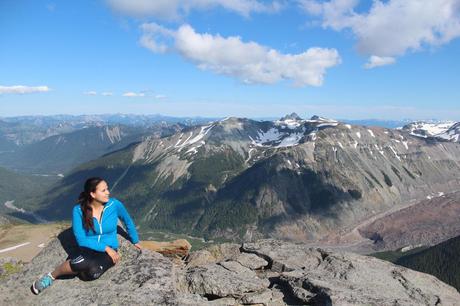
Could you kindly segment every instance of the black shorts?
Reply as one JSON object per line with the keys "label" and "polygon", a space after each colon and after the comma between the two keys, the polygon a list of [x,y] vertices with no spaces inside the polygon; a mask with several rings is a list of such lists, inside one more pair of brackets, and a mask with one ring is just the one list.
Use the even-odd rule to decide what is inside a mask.
{"label": "black shorts", "polygon": [[107,270],[114,265],[112,258],[105,252],[100,252],[84,247],[80,247],[80,253],[77,255],[72,257],[70,261],[70,266],[73,272],[78,273],[80,277],[84,280],[93,280],[98,278]]}

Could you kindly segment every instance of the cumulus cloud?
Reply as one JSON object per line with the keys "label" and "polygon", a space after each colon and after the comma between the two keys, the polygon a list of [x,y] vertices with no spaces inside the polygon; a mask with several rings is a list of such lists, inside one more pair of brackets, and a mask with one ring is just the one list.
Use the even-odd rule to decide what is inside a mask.
{"label": "cumulus cloud", "polygon": [[47,92],[51,89],[47,86],[30,86],[16,85],[14,86],[0,86],[0,94],[26,94],[42,92]]}
{"label": "cumulus cloud", "polygon": [[119,13],[136,17],[144,17],[149,16],[161,19],[177,19],[187,14],[192,10],[205,10],[220,7],[247,17],[252,13],[267,13],[279,11],[282,7],[281,1],[273,1],[270,3],[254,0],[105,0],[110,7]]}
{"label": "cumulus cloud", "polygon": [[96,96],[97,94],[97,92],[95,91],[87,91],[82,94],[86,95],[91,96]]}
{"label": "cumulus cloud", "polygon": [[375,0],[367,12],[359,13],[355,10],[358,0],[331,0],[327,1],[307,0],[298,0],[299,4],[307,13],[321,17],[323,27],[338,31],[346,29],[351,30],[357,38],[357,48],[362,54],[375,55],[381,57],[393,57],[403,55],[409,51],[417,51],[429,46],[437,46],[447,43],[460,36],[460,0],[432,0],[428,1],[412,0],[389,0],[385,1]]}
{"label": "cumulus cloud", "polygon": [[249,84],[253,83],[272,84],[284,80],[292,80],[295,86],[303,86],[307,85],[316,86],[322,85],[326,70],[340,63],[340,57],[336,49],[311,48],[300,54],[283,54],[277,51],[253,42],[243,42],[240,36],[223,37],[219,35],[203,34],[198,33],[189,25],[184,25],[175,31],[167,29],[155,23],[142,24],[143,35],[140,40],[140,44],[154,52],[176,52],[203,70],[209,70],[219,74],[235,77]]}
{"label": "cumulus cloud", "polygon": [[145,93],[128,92],[127,92],[122,95],[125,97],[144,97],[145,95]]}
{"label": "cumulus cloud", "polygon": [[367,69],[371,69],[376,67],[388,65],[393,64],[396,62],[395,58],[391,57],[381,57],[373,55],[373,56],[370,57],[367,63],[366,63],[364,67]]}

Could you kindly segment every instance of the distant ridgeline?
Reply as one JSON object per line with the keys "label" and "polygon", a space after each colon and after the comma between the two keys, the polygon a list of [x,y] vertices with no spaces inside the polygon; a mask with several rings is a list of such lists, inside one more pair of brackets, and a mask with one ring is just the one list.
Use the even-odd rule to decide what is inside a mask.
{"label": "distant ridgeline", "polygon": [[422,251],[399,258],[395,263],[402,266],[418,271],[430,274],[435,276],[442,281],[454,287],[460,291],[460,236],[458,236]]}

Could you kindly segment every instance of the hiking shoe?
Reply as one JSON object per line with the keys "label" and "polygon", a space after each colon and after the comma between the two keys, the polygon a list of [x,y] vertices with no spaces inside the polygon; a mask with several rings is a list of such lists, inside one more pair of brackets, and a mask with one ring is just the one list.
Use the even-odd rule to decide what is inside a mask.
{"label": "hiking shoe", "polygon": [[43,290],[52,285],[53,281],[53,280],[52,276],[48,273],[33,283],[31,288],[33,293],[37,295],[43,291]]}

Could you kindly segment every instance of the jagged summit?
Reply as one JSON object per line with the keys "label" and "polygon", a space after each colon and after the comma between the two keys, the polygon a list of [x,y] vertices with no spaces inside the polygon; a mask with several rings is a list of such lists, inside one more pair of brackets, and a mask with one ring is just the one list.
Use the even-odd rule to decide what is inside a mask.
{"label": "jagged summit", "polygon": [[297,113],[293,112],[293,113],[287,115],[281,118],[280,121],[292,120],[299,121],[297,120],[302,120],[302,119]]}

